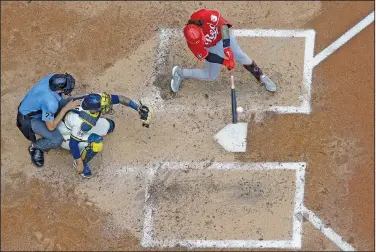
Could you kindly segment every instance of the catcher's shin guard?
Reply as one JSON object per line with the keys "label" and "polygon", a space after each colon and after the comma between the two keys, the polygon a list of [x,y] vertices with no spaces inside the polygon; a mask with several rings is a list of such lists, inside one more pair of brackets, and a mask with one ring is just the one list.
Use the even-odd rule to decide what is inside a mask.
{"label": "catcher's shin guard", "polygon": [[81,157],[84,163],[85,164],[86,164],[98,153],[102,151],[103,147],[103,137],[100,136],[94,133],[88,137],[88,146],[86,146],[83,150],[81,154]]}

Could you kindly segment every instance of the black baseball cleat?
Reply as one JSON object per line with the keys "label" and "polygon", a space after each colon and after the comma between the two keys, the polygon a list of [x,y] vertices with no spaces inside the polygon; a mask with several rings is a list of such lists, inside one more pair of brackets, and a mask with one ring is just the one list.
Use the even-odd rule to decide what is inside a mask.
{"label": "black baseball cleat", "polygon": [[44,164],[44,154],[42,150],[35,148],[31,145],[29,147],[29,153],[31,157],[31,159],[34,165],[36,165],[38,167],[42,167]]}

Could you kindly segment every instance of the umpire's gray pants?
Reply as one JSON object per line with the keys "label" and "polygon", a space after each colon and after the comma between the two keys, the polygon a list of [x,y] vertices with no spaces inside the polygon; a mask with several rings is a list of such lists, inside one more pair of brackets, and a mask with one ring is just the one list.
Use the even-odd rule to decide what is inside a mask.
{"label": "umpire's gray pants", "polygon": [[[40,119],[31,119],[31,126],[34,133],[39,135],[43,138],[37,140],[35,144],[35,147],[43,151],[48,151],[51,149],[59,149],[64,139],[62,135],[58,130],[57,127],[55,130],[51,131],[47,128],[46,123]],[[61,99],[59,103],[58,113],[61,109],[63,107],[72,99],[70,98],[66,99]]]}
{"label": "umpire's gray pants", "polygon": [[34,133],[39,135],[43,138],[37,140],[35,144],[35,147],[43,151],[48,151],[51,149],[59,149],[64,139],[62,135],[58,130],[57,127],[55,130],[51,131],[47,128],[46,123],[40,119],[31,119],[31,126]]}
{"label": "umpire's gray pants", "polygon": [[[220,72],[221,64],[213,63],[205,61],[205,69],[182,69],[182,78],[190,78],[202,80],[212,81],[216,80]],[[235,60],[243,65],[248,65],[252,63],[252,60],[242,51],[237,42],[235,37],[231,33],[230,38],[230,47],[234,54]],[[216,45],[206,49],[210,52],[224,58],[223,45],[222,41],[219,41]]]}

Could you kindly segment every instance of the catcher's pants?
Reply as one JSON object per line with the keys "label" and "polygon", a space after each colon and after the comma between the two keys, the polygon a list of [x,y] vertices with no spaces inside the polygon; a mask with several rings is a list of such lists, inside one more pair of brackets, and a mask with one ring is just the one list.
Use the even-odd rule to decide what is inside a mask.
{"label": "catcher's pants", "polygon": [[[108,120],[104,118],[99,118],[96,124],[91,130],[84,134],[82,138],[85,141],[79,143],[79,149],[81,154],[83,150],[87,145],[88,147],[88,142],[85,142],[92,133],[94,133],[98,135],[103,137],[103,136],[107,135],[110,128],[110,124]],[[61,147],[65,149],[70,150],[69,145],[70,136],[71,132],[67,130],[65,129],[67,129],[65,125],[61,125],[61,127],[59,127],[59,130],[63,136],[64,140],[62,144],[61,143]],[[60,123],[64,124],[64,121]]]}
{"label": "catcher's pants", "polygon": [[[213,63],[205,61],[205,69],[182,69],[182,76],[180,77],[186,78],[190,78],[202,80],[213,81],[218,77],[220,72],[221,64]],[[237,42],[235,37],[231,33],[230,38],[230,47],[234,54],[235,60],[243,65],[248,65],[252,63],[252,60],[242,51]],[[224,58],[223,46],[223,42],[219,41],[215,46],[206,49],[210,52],[218,55]]]}

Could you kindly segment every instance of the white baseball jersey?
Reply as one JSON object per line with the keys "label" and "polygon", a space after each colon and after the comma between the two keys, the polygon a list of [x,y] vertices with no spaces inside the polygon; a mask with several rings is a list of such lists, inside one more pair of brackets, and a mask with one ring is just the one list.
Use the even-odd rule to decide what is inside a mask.
{"label": "white baseball jersey", "polygon": [[[105,136],[110,128],[110,124],[107,119],[103,118],[99,118],[95,123],[96,124],[91,123],[83,118],[78,114],[74,112],[70,111],[65,116],[58,126],[58,129],[63,136],[64,137],[64,141],[60,147],[70,150],[69,145],[69,141],[71,137],[75,138],[79,143],[79,147],[80,151],[87,146],[87,140],[91,133],[95,133],[101,136]],[[100,116],[99,113],[92,114],[88,111],[84,111],[81,106],[75,110],[84,113],[93,118],[96,118]]]}

